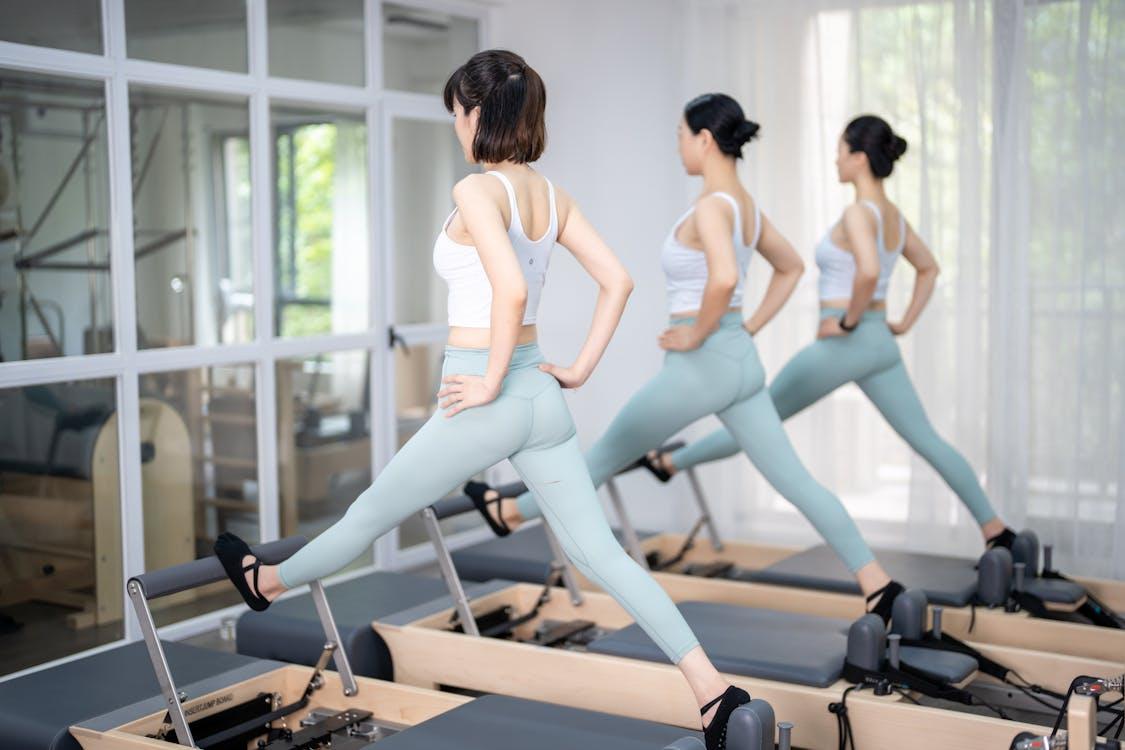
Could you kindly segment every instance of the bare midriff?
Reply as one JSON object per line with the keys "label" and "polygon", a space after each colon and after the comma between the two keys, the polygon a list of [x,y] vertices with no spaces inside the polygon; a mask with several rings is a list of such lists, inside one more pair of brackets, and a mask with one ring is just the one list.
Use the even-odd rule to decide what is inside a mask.
{"label": "bare midriff", "polygon": [[[486,349],[490,347],[491,341],[491,330],[486,328],[462,327],[454,326],[449,329],[447,343],[451,346],[465,348]],[[516,343],[518,345],[532,343],[537,340],[537,328],[534,323],[521,326]]]}
{"label": "bare midriff", "polygon": [[[850,305],[851,300],[847,297],[842,299],[828,300],[821,300],[820,305],[821,309],[831,308],[834,309],[847,309]],[[868,310],[886,310],[886,304],[884,300],[874,300],[865,308]]]}
{"label": "bare midriff", "polygon": [[[699,314],[699,310],[680,312],[671,314],[669,318],[676,319],[681,319],[696,318]],[[727,309],[726,313],[737,312],[741,313],[741,307],[735,306]]]}

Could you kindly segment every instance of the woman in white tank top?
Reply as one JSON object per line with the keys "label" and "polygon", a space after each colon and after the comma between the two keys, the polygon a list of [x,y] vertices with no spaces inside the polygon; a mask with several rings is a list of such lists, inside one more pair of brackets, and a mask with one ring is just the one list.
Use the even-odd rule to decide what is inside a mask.
{"label": "woman in white tank top", "polygon": [[[967,460],[934,431],[909,378],[894,337],[907,333],[918,319],[933,291],[939,269],[931,252],[885,193],[883,181],[892,174],[894,162],[905,153],[907,145],[883,119],[866,114],[849,123],[840,139],[836,164],[840,181],[853,185],[857,199],[817,245],[816,260],[820,270],[821,318],[816,342],[803,350],[784,367],[769,388],[782,420],[789,418],[849,382],[856,382],[890,424],[942,477],[968,509],[979,526],[986,545],[1010,547],[1015,535],[997,515]],[[660,459],[670,472],[737,454],[738,444],[726,430],[720,430]],[[900,255],[916,269],[913,298],[900,322],[887,322],[885,299],[889,277]]]}
{"label": "woman in white tank top", "polygon": [[[736,443],[778,492],[803,513],[853,573],[873,612],[889,620],[893,599],[902,589],[881,567],[838,498],[810,475],[793,450],[772,402],[752,336],[773,317],[793,291],[803,266],[791,244],[770,224],[739,180],[735,166],[745,143],[757,132],[757,125],[746,120],[740,106],[729,96],[708,93],[687,103],[680,127],[680,155],[688,175],[703,176],[703,193],[692,208],[674,224],[663,245],[662,262],[666,277],[670,325],[658,339],[666,353],[664,367],[629,400],[585,458],[596,486],[639,458],[658,476],[667,477],[650,453],[683,428],[706,415],[716,414]],[[759,251],[774,269],[765,297],[745,323],[741,311],[743,279],[752,252]],[[503,517],[509,524],[538,515],[537,498],[528,492]]]}
{"label": "woman in white tank top", "polygon": [[[467,160],[488,170],[465,178],[452,189],[456,210],[442,227],[434,246],[434,265],[449,285],[449,338],[444,364],[439,408],[336,523],[279,566],[262,565],[239,538],[224,534],[215,549],[231,579],[251,607],[261,610],[287,589],[330,574],[369,549],[375,539],[406,518],[438,500],[468,478],[507,458],[534,493],[569,559],[588,577],[613,595],[686,677],[701,709],[709,749],[721,748],[729,715],[750,697],[721,678],[667,593],[620,546],[610,530],[583,460],[561,388],[577,387],[589,377],[614,332],[633,284],[626,271],[566,193],[556,189],[530,166],[544,150],[545,89],[537,73],[514,53],[498,50],[479,53],[451,75],[445,89],[445,105],[455,115],[454,128]],[[601,288],[589,334],[573,365],[547,365],[536,344],[535,317],[550,253],[556,242],[572,252]],[[613,686],[590,686],[593,693]],[[478,507],[489,517],[482,499]]]}

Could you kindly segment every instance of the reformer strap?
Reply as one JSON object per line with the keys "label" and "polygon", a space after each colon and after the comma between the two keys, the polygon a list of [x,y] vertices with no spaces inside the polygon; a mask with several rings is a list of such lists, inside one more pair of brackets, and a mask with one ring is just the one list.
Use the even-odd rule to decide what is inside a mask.
{"label": "reformer strap", "polygon": [[884,660],[880,671],[873,671],[845,661],[842,674],[845,679],[854,684],[878,685],[885,682],[902,686],[932,698],[947,700],[973,706],[973,696],[965,690],[949,685],[942,685],[935,682],[921,671],[901,663],[897,670]]}

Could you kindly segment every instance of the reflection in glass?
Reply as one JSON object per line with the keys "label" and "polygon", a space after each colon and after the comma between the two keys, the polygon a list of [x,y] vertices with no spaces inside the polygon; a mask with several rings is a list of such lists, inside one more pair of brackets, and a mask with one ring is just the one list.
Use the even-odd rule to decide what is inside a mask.
{"label": "reflection in glass", "polygon": [[268,25],[269,75],[274,76],[363,86],[365,82],[365,60],[363,0],[267,0]]}
{"label": "reflection in glass", "polygon": [[449,216],[452,206],[450,190],[457,181],[473,170],[465,160],[450,123],[414,120],[399,118],[392,123],[393,152],[395,156],[393,169],[395,298],[395,323],[446,323],[446,287],[432,269],[432,249],[436,233]]}
{"label": "reflection in glass", "polygon": [[[401,448],[425,423],[437,408],[436,394],[440,388],[444,350],[444,343],[428,344],[412,344],[408,352],[400,348],[395,349],[395,372],[397,447]],[[400,550],[429,541],[419,514],[415,514],[400,525],[398,542]],[[448,535],[480,526],[483,522],[478,513],[472,513],[454,517],[440,522],[443,532]],[[460,485],[451,491],[450,495],[460,494],[461,489]]]}
{"label": "reflection in glass", "polygon": [[439,95],[450,73],[478,51],[478,23],[472,19],[390,3],[383,3],[383,36],[384,88]]}
{"label": "reflection in glass", "polygon": [[275,209],[275,325],[279,335],[285,337],[360,331],[368,328],[368,191],[366,161],[366,128],[363,116],[276,107],[271,114],[274,141]]}
{"label": "reflection in glass", "polygon": [[247,72],[247,26],[246,3],[227,0],[193,0],[189,3],[178,0],[125,0],[126,39],[127,53],[130,58],[240,72]]}
{"label": "reflection in glass", "polygon": [[98,54],[103,52],[100,7],[99,0],[38,0],[31,2],[16,0],[0,0],[0,40],[11,42]]}
{"label": "reflection in glass", "polygon": [[[369,356],[366,351],[348,351],[278,361],[276,367],[280,516],[281,537],[299,534],[311,539],[341,518],[348,507],[371,483]],[[349,567],[359,567],[372,563],[368,555]]]}
{"label": "reflection in glass", "polygon": [[4,520],[0,525],[0,676],[123,637],[123,613],[118,445],[114,380],[106,379],[0,389],[0,511]]}
{"label": "reflection in glass", "polygon": [[[142,492],[146,508],[156,503],[159,512],[145,514],[146,569],[156,569],[211,555],[213,543],[220,533],[230,531],[254,544],[259,538],[255,385],[253,365],[228,365],[142,375],[140,385],[142,398],[153,399],[166,407],[171,422],[176,423],[175,437],[166,437],[164,446],[156,445],[157,456],[175,456],[175,462],[165,471],[144,475]],[[227,582],[162,598],[153,616],[159,626],[242,601],[236,591]],[[141,441],[151,440],[146,430],[165,430],[163,418],[147,425],[142,411]]]}
{"label": "reflection in glass", "polygon": [[247,103],[243,100],[210,99],[135,86],[130,90],[138,336],[139,348],[246,342],[253,339],[253,290],[250,224],[250,181]]}
{"label": "reflection in glass", "polygon": [[0,361],[113,351],[108,227],[109,223],[107,146],[104,89],[100,83],[0,70]]}

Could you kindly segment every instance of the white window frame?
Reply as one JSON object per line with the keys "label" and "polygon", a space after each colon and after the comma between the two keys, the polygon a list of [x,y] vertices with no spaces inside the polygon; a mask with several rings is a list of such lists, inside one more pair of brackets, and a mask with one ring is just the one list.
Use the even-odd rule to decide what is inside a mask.
{"label": "white window frame", "polygon": [[[228,364],[251,364],[255,370],[260,538],[266,542],[280,534],[276,427],[276,363],[282,359],[349,350],[365,350],[371,361],[372,465],[377,474],[393,456],[395,408],[393,382],[393,357],[386,343],[394,274],[385,274],[390,236],[385,230],[394,208],[384,190],[388,170],[384,112],[398,112],[401,102],[446,117],[438,96],[383,90],[382,0],[365,0],[365,86],[351,86],[268,76],[267,0],[246,0],[248,72],[238,73],[132,59],[126,53],[124,0],[100,0],[104,54],[85,53],[0,41],[0,68],[100,81],[105,91],[110,207],[109,232],[115,352],[0,363],[0,389],[97,378],[115,379],[120,479],[123,587],[129,577],[144,572],[139,375]],[[252,246],[255,307],[255,339],[248,343],[138,350],[136,332],[132,182],[129,123],[129,85],[158,86],[184,92],[245,98],[249,112]],[[366,124],[369,185],[368,213],[370,266],[367,328],[361,332],[288,339],[274,338],[270,108],[273,103],[363,112]],[[457,15],[477,21],[479,49],[490,40],[492,7],[465,0],[394,0],[395,4]],[[397,555],[397,530],[376,542],[370,565],[333,578],[340,581],[383,567],[425,562],[434,556],[428,548]],[[234,605],[160,628],[162,638],[184,638],[218,627],[221,621],[245,609]],[[124,636],[118,640],[0,678],[4,680],[141,639],[136,618],[126,610],[123,614]]]}

